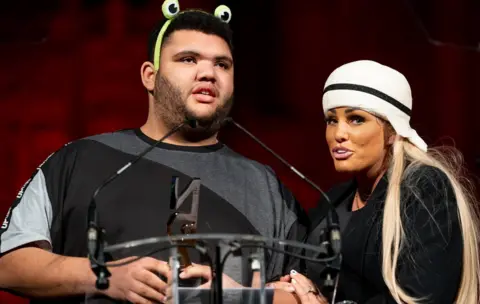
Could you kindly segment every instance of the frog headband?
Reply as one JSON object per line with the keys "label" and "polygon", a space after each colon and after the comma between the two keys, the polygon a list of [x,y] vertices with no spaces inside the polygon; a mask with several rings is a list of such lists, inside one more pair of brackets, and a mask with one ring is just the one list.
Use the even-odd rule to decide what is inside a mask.
{"label": "frog headband", "polygon": [[[164,17],[168,19],[164,24],[161,29],[157,37],[154,50],[154,66],[155,70],[159,70],[160,60],[160,54],[163,37],[168,27],[174,18],[180,14],[185,12],[180,12],[180,8],[178,0],[165,0],[162,6],[162,10]],[[216,8],[214,12],[214,16],[218,18],[225,23],[229,23],[231,19],[232,14],[230,9],[225,5],[221,5]]]}

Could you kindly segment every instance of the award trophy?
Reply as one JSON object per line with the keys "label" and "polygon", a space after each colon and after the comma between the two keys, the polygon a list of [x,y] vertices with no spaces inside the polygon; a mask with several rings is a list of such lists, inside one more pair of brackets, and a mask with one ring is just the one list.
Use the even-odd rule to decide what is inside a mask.
{"label": "award trophy", "polygon": [[[197,227],[199,199],[201,183],[200,179],[195,178],[191,181],[183,192],[179,195],[179,180],[177,177],[173,177],[171,182],[170,207],[173,211],[167,222],[167,236],[182,235],[191,235],[197,233]],[[177,274],[187,267],[192,265],[191,259],[188,252],[188,247],[193,248],[196,244],[196,240],[181,240],[173,243],[178,245],[178,269],[172,271],[177,271]],[[199,286],[202,282],[202,280],[198,278],[186,279],[179,279],[179,287],[194,287]],[[180,208],[190,194],[191,194],[191,206],[190,213],[183,213],[178,210]],[[173,231],[175,226],[180,226],[177,233]]]}

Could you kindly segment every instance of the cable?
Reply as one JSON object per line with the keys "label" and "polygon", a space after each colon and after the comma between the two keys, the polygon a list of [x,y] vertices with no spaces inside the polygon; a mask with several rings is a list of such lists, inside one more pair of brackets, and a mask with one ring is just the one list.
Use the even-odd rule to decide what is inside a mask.
{"label": "cable", "polygon": [[234,253],[237,250],[243,248],[258,248],[267,249],[280,253],[286,254],[293,257],[316,263],[327,263],[335,261],[338,258],[339,254],[334,254],[333,256],[326,258],[319,259],[315,258],[311,258],[297,254],[296,254],[267,245],[263,245],[257,244],[258,245],[251,244],[253,245],[236,245],[236,248],[230,249],[227,253],[222,260],[222,268],[224,267],[223,266],[230,254]]}

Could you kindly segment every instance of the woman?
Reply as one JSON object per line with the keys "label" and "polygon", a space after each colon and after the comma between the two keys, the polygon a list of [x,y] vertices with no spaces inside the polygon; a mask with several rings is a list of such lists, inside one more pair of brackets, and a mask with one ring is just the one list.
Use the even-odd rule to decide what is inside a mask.
{"label": "woman", "polygon": [[[329,76],[324,89],[323,106],[326,122],[326,137],[336,171],[353,175],[352,181],[334,187],[328,194],[339,216],[342,235],[342,261],[328,267],[308,262],[307,277],[295,272],[282,280],[289,280],[303,303],[326,303],[326,297],[333,301],[350,300],[359,303],[479,303],[478,223],[471,189],[464,185],[459,163],[435,150],[430,150],[409,123],[412,105],[410,86],[404,76],[395,70],[372,61],[356,61],[340,67]],[[329,206],[327,202],[322,202],[310,212],[315,227],[310,236],[309,242],[318,244],[322,238],[321,232],[325,226],[325,216]],[[319,294],[315,286],[323,287],[329,276],[338,278],[336,291],[329,295],[325,289]]]}

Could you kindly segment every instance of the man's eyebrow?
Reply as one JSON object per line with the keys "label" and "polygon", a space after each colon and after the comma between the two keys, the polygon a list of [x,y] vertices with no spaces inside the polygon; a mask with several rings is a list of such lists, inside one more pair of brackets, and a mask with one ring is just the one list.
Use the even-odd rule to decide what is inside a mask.
{"label": "man's eyebrow", "polygon": [[175,54],[174,57],[189,56],[200,57],[200,53],[196,52],[197,51],[188,50],[185,50],[181,51]]}
{"label": "man's eyebrow", "polygon": [[[175,58],[186,56],[199,57],[204,57],[199,52],[191,50],[184,50],[179,52],[174,55]],[[233,60],[230,56],[224,55],[214,56],[215,61],[226,61],[230,64],[232,65],[233,64]]]}

